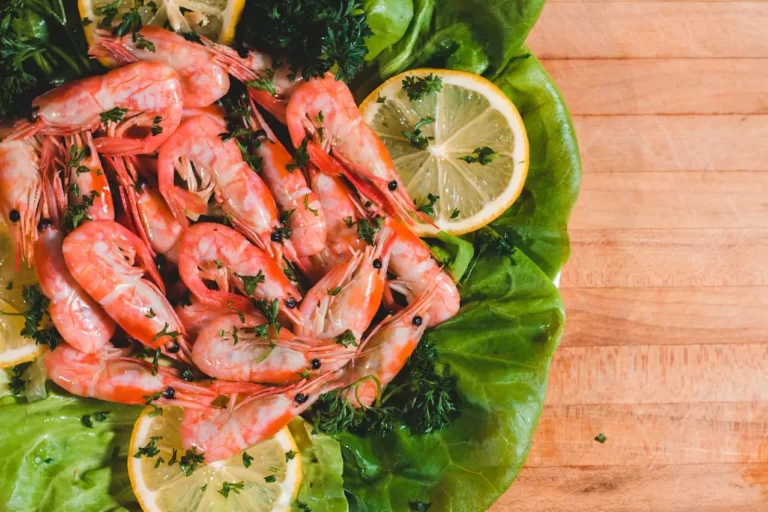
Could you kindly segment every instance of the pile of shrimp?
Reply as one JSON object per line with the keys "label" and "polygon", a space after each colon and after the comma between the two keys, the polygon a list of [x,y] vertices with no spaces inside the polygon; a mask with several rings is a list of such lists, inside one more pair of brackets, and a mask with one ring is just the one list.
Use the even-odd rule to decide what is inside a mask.
{"label": "pile of shrimp", "polygon": [[[417,213],[382,142],[365,123],[346,84],[329,76],[304,80],[286,64],[273,70],[273,58],[253,51],[243,58],[231,49],[206,41],[201,45],[158,27],[143,27],[138,37],[98,31],[91,55],[111,58],[121,65],[105,74],[66,83],[35,99],[28,119],[20,120],[0,146],[0,209],[13,234],[17,267],[23,261],[36,268],[41,290],[50,301],[49,314],[63,341],[44,356],[49,378],[72,394],[120,403],[184,407],[181,435],[184,446],[202,451],[207,462],[225,459],[276,433],[325,393],[337,389],[355,407],[368,407],[402,368],[426,329],[453,317],[460,307],[456,284],[411,229]],[[247,85],[235,126],[219,102],[230,90],[230,77]],[[293,148],[286,150],[260,112],[286,125]],[[271,80],[274,92],[248,86]]]}

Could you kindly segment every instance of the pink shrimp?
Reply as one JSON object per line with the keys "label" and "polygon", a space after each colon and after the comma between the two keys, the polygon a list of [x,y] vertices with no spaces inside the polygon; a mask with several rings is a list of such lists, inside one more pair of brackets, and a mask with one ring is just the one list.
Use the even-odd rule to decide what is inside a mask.
{"label": "pink shrimp", "polygon": [[319,377],[296,384],[279,388],[265,388],[252,394],[231,409],[199,408],[185,410],[181,425],[182,446],[186,449],[196,448],[204,453],[206,462],[210,463],[228,458],[263,440],[273,436],[316,401],[321,394],[333,389],[338,386],[330,383],[337,375],[333,373],[325,373]]}
{"label": "pink shrimp", "polygon": [[[215,193],[217,202],[222,204],[224,214],[229,216],[234,226],[278,262],[281,258],[284,250],[288,259],[295,261],[297,257],[291,244],[276,231],[280,223],[277,208],[269,190],[261,179],[244,160],[234,140],[222,140],[221,134],[226,131],[224,121],[214,119],[210,114],[191,118],[183,122],[177,131],[161,148],[158,161],[158,177],[160,190],[178,221],[188,226],[187,216],[194,220],[206,213],[209,199]],[[188,191],[174,184],[176,172],[186,184]]]}
{"label": "pink shrimp", "polygon": [[122,136],[100,136],[93,141],[98,152],[104,155],[148,154],[154,152],[175,130],[180,122],[183,109],[181,87],[176,71],[164,64],[148,62],[138,62],[109,72],[105,75],[89,77],[65,83],[33,100],[33,121],[23,120],[16,123],[10,139],[25,139],[35,134],[56,135],[70,135],[86,130],[95,130],[104,124],[101,114],[111,113],[122,121],[109,121],[110,126],[118,123]]}
{"label": "pink shrimp", "polygon": [[309,278],[314,281],[318,280],[332,268],[346,261],[356,252],[362,251],[366,244],[358,235],[355,224],[360,218],[365,218],[364,211],[361,206],[357,204],[350,194],[349,190],[340,178],[322,173],[310,166],[310,173],[311,187],[319,199],[326,218],[327,230],[326,246],[318,253],[301,261]]}
{"label": "pink shrimp", "polygon": [[[188,362],[189,348],[185,339],[183,327],[165,296],[162,282],[148,249],[140,238],[124,227],[112,221],[91,221],[80,226],[66,237],[63,244],[64,258],[69,269],[75,279],[91,297],[97,301],[125,332],[143,344],[153,349],[161,349],[168,357],[179,358]],[[146,272],[156,284],[143,277]]]}
{"label": "pink shrimp", "polygon": [[328,74],[324,78],[313,79],[301,84],[292,94],[286,110],[287,124],[294,147],[299,147],[309,135],[312,139],[307,146],[310,159],[321,171],[333,174],[342,174],[349,179],[362,195],[376,204],[388,213],[396,215],[409,226],[414,222],[412,216],[426,217],[417,211],[413,202],[409,197],[386,148],[370,126],[364,121],[349,89],[345,83]]}
{"label": "pink shrimp", "polygon": [[[224,225],[209,223],[199,223],[190,227],[183,235],[180,248],[179,273],[182,280],[189,290],[203,303],[224,308],[231,308],[238,312],[246,312],[252,307],[249,298],[271,301],[278,300],[285,305],[280,309],[295,323],[302,323],[294,308],[302,297],[275,262],[238,232]],[[216,283],[218,289],[212,290],[206,285],[206,281]],[[235,294],[233,290],[238,290],[247,296]]]}
{"label": "pink shrimp", "polygon": [[351,386],[347,393],[347,398],[354,406],[370,406],[375,400],[381,390],[399,373],[418,344],[430,320],[429,309],[434,287],[409,306],[382,322],[361,345],[355,360],[342,371],[345,384]]}
{"label": "pink shrimp", "polygon": [[[190,340],[195,340],[203,328],[211,322],[222,316],[233,313],[231,309],[224,307],[209,305],[198,300],[194,295],[190,295],[188,302],[181,303],[175,307],[175,311],[185,329]],[[242,313],[249,314],[255,314],[257,310],[253,309]]]}
{"label": "pink shrimp", "polygon": [[291,230],[290,240],[299,257],[311,256],[321,251],[325,245],[326,237],[326,222],[324,212],[316,196],[309,188],[301,169],[291,168],[290,165],[295,165],[292,157],[279,141],[261,116],[253,103],[250,103],[251,116],[249,128],[254,131],[263,130],[267,137],[253,152],[261,159],[261,176],[271,193],[280,212],[290,212],[286,223]]}
{"label": "pink shrimp", "polygon": [[298,338],[285,328],[281,329],[278,336],[263,315],[245,315],[229,314],[212,321],[202,329],[193,346],[192,357],[197,367],[209,376],[230,381],[252,381],[261,383],[280,384],[298,381],[304,376],[311,376],[338,370],[349,359],[341,354],[347,351],[344,346],[334,342],[322,342],[318,340]]}
{"label": "pink shrimp", "polygon": [[[248,86],[249,97],[270,113],[282,124],[286,124],[286,107],[291,94],[302,82],[301,74],[287,65],[276,66],[277,62],[268,55],[253,50],[249,50],[247,57],[240,57],[236,51],[229,47],[204,40],[205,45],[215,54],[214,61],[223,66],[236,78]],[[272,88],[274,92],[265,90],[267,85]],[[260,83],[259,88],[253,86]]]}
{"label": "pink shrimp", "polygon": [[392,246],[389,270],[398,278],[390,282],[390,288],[404,295],[409,304],[425,294],[432,286],[436,287],[427,310],[428,316],[427,327],[433,327],[451,318],[458,312],[460,305],[460,298],[458,290],[453,280],[436,262],[424,242],[402,223],[390,217],[385,220],[385,229],[391,230],[394,234],[394,241]]}
{"label": "pink shrimp", "polygon": [[31,265],[34,258],[35,244],[38,235],[37,225],[41,218],[43,203],[43,182],[40,168],[41,164],[39,153],[42,141],[38,138],[21,141],[3,140],[0,144],[0,210],[10,229],[16,252],[16,269],[18,270],[22,257]]}
{"label": "pink shrimp", "polygon": [[115,216],[111,190],[96,150],[91,132],[87,130],[81,133],[66,137],[65,152],[66,160],[64,164],[65,170],[65,178],[64,183],[71,199],[66,204],[83,204],[87,202],[86,215],[91,220],[114,220]]}
{"label": "pink shrimp", "polygon": [[385,286],[389,255],[392,241],[388,233],[382,233],[373,247],[369,246],[352,256],[347,262],[337,265],[306,294],[299,311],[304,318],[304,324],[300,334],[326,340],[342,336],[346,331],[353,336],[352,342],[356,346],[355,340],[360,340],[373,319],[380,305]]}
{"label": "pink shrimp", "polygon": [[155,393],[162,393],[160,398],[152,401],[157,405],[178,405],[188,407],[204,406],[210,403],[218,394],[197,383],[189,383],[176,376],[173,370],[161,366],[154,374],[151,363],[123,356],[124,351],[111,350],[90,354],[84,353],[63,342],[57,348],[46,355],[44,361],[49,377],[57,384],[69,392],[79,396],[90,397],[112,402],[135,405],[143,404]]}
{"label": "pink shrimp", "polygon": [[138,234],[153,253],[162,255],[168,260],[174,263],[178,263],[178,247],[183,229],[181,225],[172,214],[165,201],[159,192],[152,176],[157,172],[150,170],[143,170],[147,167],[154,167],[154,160],[143,157],[139,159],[135,157],[107,157],[106,160],[114,171],[120,186],[120,195],[124,210],[130,213],[133,230]]}
{"label": "pink shrimp", "polygon": [[209,50],[197,43],[187,40],[175,32],[158,27],[149,25],[134,33],[129,33],[121,37],[113,36],[111,32],[106,30],[95,30],[94,41],[89,50],[89,55],[96,57],[111,57],[123,65],[139,61],[158,62],[173,68],[178,74],[182,89],[185,108],[196,108],[210,105],[225,95],[229,89],[229,76],[226,69],[215,62],[214,56]]}
{"label": "pink shrimp", "polygon": [[48,312],[53,323],[64,340],[81,352],[92,353],[107,347],[116,329],[115,323],[93,299],[87,295],[80,285],[75,281],[65,263],[62,251],[62,234],[47,218],[40,221],[40,234],[36,243],[35,258],[35,267],[42,292],[50,301]]}

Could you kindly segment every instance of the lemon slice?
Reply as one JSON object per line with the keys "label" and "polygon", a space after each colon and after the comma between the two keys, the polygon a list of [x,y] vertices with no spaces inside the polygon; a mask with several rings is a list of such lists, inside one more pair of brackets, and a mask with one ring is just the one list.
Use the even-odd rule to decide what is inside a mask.
{"label": "lemon slice", "polygon": [[[21,363],[33,360],[41,355],[45,351],[45,346],[35,344],[34,340],[21,336],[20,333],[24,326],[24,319],[22,316],[0,315],[0,368],[10,367]],[[3,300],[0,300],[0,311],[4,313],[19,314],[18,310]]]}
{"label": "lemon slice", "polygon": [[36,270],[22,262],[18,271],[15,268],[15,253],[9,230],[5,222],[0,219],[0,299],[8,303],[18,309],[25,309],[25,304],[22,295],[22,290],[25,285],[31,285],[37,282]]}
{"label": "lemon slice", "polygon": [[[363,117],[379,136],[390,153],[411,198],[419,205],[430,205],[430,195],[439,197],[427,211],[439,229],[454,235],[470,232],[488,224],[502,214],[520,195],[528,170],[529,148],[525,126],[515,106],[501,90],[489,81],[472,73],[434,69],[417,69],[392,77],[367,97],[360,107]],[[442,80],[442,89],[412,101],[403,87],[404,78],[425,79],[429,74]],[[436,228],[425,223],[417,226],[416,232],[423,236],[435,234]],[[422,149],[413,145],[414,130],[420,122]],[[410,132],[410,139],[402,132]]]}
{"label": "lemon slice", "polygon": [[[234,39],[235,29],[244,6],[244,0],[146,0],[137,9],[144,25],[169,26],[175,31],[185,33],[193,31],[221,44],[229,44]],[[78,0],[78,6],[86,38],[90,45],[93,40],[93,34],[104,17],[104,8],[111,5],[115,0]],[[116,21],[133,8],[136,0],[122,0],[117,7],[119,14],[115,17]]]}
{"label": "lemon slice", "polygon": [[[128,466],[129,476],[134,493],[145,512],[240,511],[279,511],[288,510],[298,492],[302,476],[301,457],[288,428],[284,428],[273,437],[258,444],[245,451],[251,459],[249,467],[245,467],[243,455],[239,454],[229,459],[208,464],[200,464],[186,477],[178,462],[169,466],[175,448],[178,461],[185,454],[180,437],[180,424],[184,410],[174,407],[165,407],[161,416],[150,416],[153,408],[147,407],[135,423],[130,443]],[[150,445],[158,450],[154,456],[134,457],[141,448]],[[227,498],[220,492],[228,487],[229,491]]]}

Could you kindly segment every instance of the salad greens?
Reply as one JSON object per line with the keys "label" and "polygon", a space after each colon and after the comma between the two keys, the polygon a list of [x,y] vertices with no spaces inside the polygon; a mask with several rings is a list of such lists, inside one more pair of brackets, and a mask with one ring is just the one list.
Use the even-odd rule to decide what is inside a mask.
{"label": "salad greens", "polygon": [[[266,34],[286,55],[305,47],[312,38],[319,42],[308,55],[318,70],[333,67],[339,76],[349,78],[362,65],[351,86],[356,97],[361,100],[383,80],[412,67],[433,66],[481,73],[502,89],[520,110],[530,141],[530,171],[520,198],[499,219],[475,234],[459,238],[443,235],[430,242],[434,253],[460,281],[462,307],[458,316],[427,332],[425,348],[432,366],[423,367],[423,353],[416,355],[398,381],[404,394],[392,400],[420,400],[420,380],[451,379],[450,400],[429,413],[439,420],[420,424],[418,416],[382,416],[376,430],[339,429],[330,436],[312,432],[309,424],[299,420],[290,425],[303,456],[305,481],[293,510],[333,511],[478,510],[489,506],[506,490],[524,463],[543,404],[551,358],[559,342],[565,320],[562,300],[552,281],[570,255],[567,222],[578,193],[580,165],[576,140],[565,104],[545,70],[523,44],[543,5],[543,0],[363,0],[291,0],[287,2],[248,2],[248,10],[274,6],[274,30]],[[11,510],[105,510],[135,506],[125,474],[126,441],[139,408],[72,397],[53,387],[46,399],[31,403],[16,403],[12,397],[1,398],[0,411],[1,474],[20,474],[19,479],[0,481],[0,500]],[[92,421],[93,428],[85,428],[81,417],[107,411],[104,422]],[[238,26],[238,41],[255,44],[254,36],[240,30]],[[299,6],[316,15],[298,17]],[[327,37],[317,27],[335,27]]]}

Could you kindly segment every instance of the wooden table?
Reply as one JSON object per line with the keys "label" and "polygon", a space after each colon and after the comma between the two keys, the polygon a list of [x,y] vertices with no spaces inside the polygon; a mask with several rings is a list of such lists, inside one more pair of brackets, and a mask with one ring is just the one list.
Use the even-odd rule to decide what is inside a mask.
{"label": "wooden table", "polygon": [[[528,41],[559,85],[574,116],[584,164],[581,196],[569,226],[574,253],[564,272],[562,283],[568,318],[564,341],[553,363],[546,407],[525,469],[492,511],[575,511],[768,511],[768,84],[768,2],[622,1],[550,1]],[[600,431],[608,437],[604,445],[592,440]]]}

